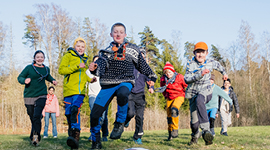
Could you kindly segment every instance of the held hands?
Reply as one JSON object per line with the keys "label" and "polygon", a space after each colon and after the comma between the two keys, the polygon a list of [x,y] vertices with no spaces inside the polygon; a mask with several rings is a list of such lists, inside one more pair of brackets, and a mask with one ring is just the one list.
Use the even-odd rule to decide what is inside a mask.
{"label": "held hands", "polygon": [[29,84],[31,82],[31,78],[26,78],[25,80],[25,84]]}
{"label": "held hands", "polygon": [[147,84],[150,86],[148,87],[154,86],[155,83],[152,81],[147,81]]}
{"label": "held hands", "polygon": [[54,80],[52,81],[53,85],[57,86],[55,85],[57,85],[57,81]]}
{"label": "held hands", "polygon": [[216,118],[218,118],[218,114],[216,114]]}
{"label": "held hands", "polygon": [[227,80],[228,79],[228,75],[226,73],[223,77],[223,80]]}
{"label": "held hands", "polygon": [[85,68],[85,64],[84,63],[80,63],[79,66],[81,68]]}
{"label": "held hands", "polygon": [[91,64],[90,62],[89,69],[91,71],[93,71],[97,69],[97,64],[93,62]]}
{"label": "held hands", "polygon": [[97,81],[96,77],[92,78],[93,79],[89,82],[92,83],[93,83]]}
{"label": "held hands", "polygon": [[240,114],[238,113],[237,112],[236,117],[239,118]]}

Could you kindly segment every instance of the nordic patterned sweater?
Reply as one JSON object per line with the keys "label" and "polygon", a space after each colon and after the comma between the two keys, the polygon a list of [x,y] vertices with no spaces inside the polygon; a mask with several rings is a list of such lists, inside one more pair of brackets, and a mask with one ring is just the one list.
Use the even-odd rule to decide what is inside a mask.
{"label": "nordic patterned sweater", "polygon": [[212,72],[214,68],[215,70],[219,71],[221,74],[225,75],[226,73],[224,68],[219,62],[212,59],[205,59],[207,60],[203,63],[199,63],[194,56],[193,58],[188,61],[187,63],[186,72],[184,78],[187,85],[188,83],[188,86],[186,90],[186,98],[190,99],[199,94],[200,94],[206,97],[207,96],[211,94],[212,94],[212,87],[210,81],[211,73],[210,73],[206,74],[203,76],[201,75],[203,70],[207,69],[211,72]]}
{"label": "nordic patterned sweater", "polygon": [[98,60],[96,60],[97,65],[98,65],[96,70],[90,72],[93,74],[100,77],[100,85],[115,85],[119,84],[123,82],[131,82],[134,86],[135,80],[134,72],[134,67],[141,73],[145,75],[153,81],[155,82],[157,78],[156,74],[155,74],[146,62],[143,57],[139,51],[139,47],[134,44],[129,43],[127,42],[125,55],[125,59],[121,60],[116,59],[115,56],[117,53],[117,56],[123,56],[123,48],[121,48],[116,52],[112,51],[112,44],[104,50],[100,50],[99,52],[99,56]]}

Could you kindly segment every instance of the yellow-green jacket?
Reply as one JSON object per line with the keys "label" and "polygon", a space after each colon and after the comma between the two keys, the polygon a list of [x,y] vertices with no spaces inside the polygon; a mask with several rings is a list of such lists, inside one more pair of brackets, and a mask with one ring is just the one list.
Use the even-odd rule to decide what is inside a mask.
{"label": "yellow-green jacket", "polygon": [[59,74],[64,75],[64,81],[63,86],[64,84],[64,89],[63,93],[64,97],[75,95],[82,94],[84,95],[86,91],[85,90],[85,86],[86,82],[90,82],[92,80],[86,75],[86,71],[88,68],[89,67],[81,68],[79,66],[80,63],[84,63],[84,61],[87,60],[87,55],[84,54],[82,58],[85,59],[83,60],[72,50],[68,50],[68,52],[62,57],[61,62],[59,68]]}

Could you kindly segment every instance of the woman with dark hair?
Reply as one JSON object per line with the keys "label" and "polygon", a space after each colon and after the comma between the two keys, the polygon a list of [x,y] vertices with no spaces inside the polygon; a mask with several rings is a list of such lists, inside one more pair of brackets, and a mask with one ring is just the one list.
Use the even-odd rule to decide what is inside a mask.
{"label": "woman with dark hair", "polygon": [[42,63],[44,63],[45,56],[44,53],[40,50],[39,50],[35,52],[33,57],[34,59],[32,64],[26,66],[17,78],[19,83],[25,85],[24,94],[24,99],[27,112],[30,118],[32,127],[31,130],[30,136],[31,144],[35,146],[38,146],[39,142],[41,139],[40,133],[41,129],[41,125],[42,111],[45,105],[47,98],[47,87],[45,83],[45,80],[49,81],[55,85],[57,85],[57,81],[50,75],[50,69]]}
{"label": "woman with dark hair", "polygon": [[227,131],[228,126],[232,125],[231,124],[231,113],[233,109],[233,106],[234,104],[235,109],[236,113],[236,117],[239,118],[239,113],[240,111],[237,97],[234,91],[233,92],[233,87],[231,85],[231,80],[229,78],[226,80],[224,80],[224,83],[222,87],[223,91],[228,94],[231,99],[232,99],[233,105],[228,105],[230,104],[222,98],[220,96],[219,101],[219,110],[221,118],[222,128],[220,134],[226,136],[228,136]]}
{"label": "woman with dark hair", "polygon": [[53,130],[52,129],[53,137],[53,138],[57,138],[57,134],[56,117],[60,116],[59,115],[59,105],[58,100],[56,96],[57,95],[54,95],[55,88],[52,86],[51,85],[48,89],[48,93],[47,97],[46,104],[42,112],[43,117],[45,117],[44,122],[45,120],[44,133],[44,137],[42,138],[48,138],[48,134],[49,120],[50,116],[52,120],[52,124]]}

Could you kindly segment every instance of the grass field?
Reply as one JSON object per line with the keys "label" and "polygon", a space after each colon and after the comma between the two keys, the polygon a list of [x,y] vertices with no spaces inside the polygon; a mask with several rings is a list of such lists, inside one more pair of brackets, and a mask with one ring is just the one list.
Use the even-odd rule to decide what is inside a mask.
{"label": "grass field", "polygon": [[[216,135],[212,145],[206,147],[202,138],[199,139],[197,145],[189,146],[187,144],[190,140],[190,129],[183,129],[179,130],[179,137],[170,141],[166,141],[168,135],[167,131],[163,130],[155,131],[146,131],[142,139],[143,145],[135,145],[132,139],[133,132],[127,131],[123,133],[121,139],[115,140],[110,140],[102,143],[103,149],[114,150],[123,150],[134,147],[142,147],[146,149],[153,150],[167,150],[190,149],[270,149],[270,126],[254,126],[250,127],[229,127],[228,132],[229,136],[227,137],[219,135],[220,128],[215,128]],[[23,134],[19,135],[0,135],[0,150],[8,149],[13,150],[19,149],[20,150],[36,149],[43,150],[62,149],[60,150],[71,149],[66,145],[67,133],[60,133],[57,139],[53,139],[51,135],[46,139],[42,139],[40,146],[36,147],[31,146],[28,135]],[[83,150],[91,148],[91,143],[87,141],[89,135],[89,131],[81,133],[80,145],[79,149],[83,149]]]}

